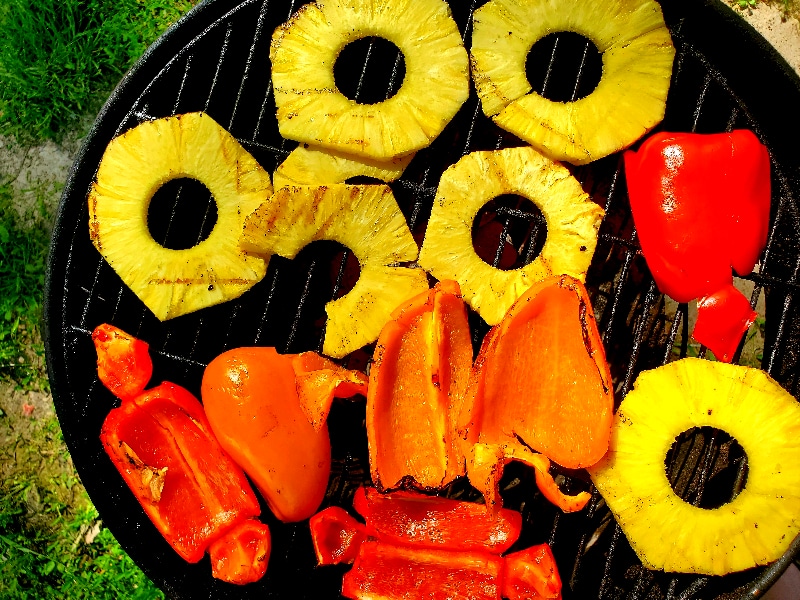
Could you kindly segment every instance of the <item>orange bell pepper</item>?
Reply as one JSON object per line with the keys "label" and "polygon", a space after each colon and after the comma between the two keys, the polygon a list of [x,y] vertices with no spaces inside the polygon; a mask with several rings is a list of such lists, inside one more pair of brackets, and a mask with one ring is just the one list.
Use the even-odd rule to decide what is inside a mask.
{"label": "orange bell pepper", "polygon": [[[299,521],[310,517],[321,503],[328,484],[331,450],[327,425],[323,419],[314,427],[301,406],[295,364],[296,355],[280,355],[274,348],[253,347],[230,350],[215,358],[204,371],[201,392],[204,406],[211,426],[221,445],[248,474],[264,497],[275,516],[285,522]],[[330,360],[322,364],[336,383],[345,379],[349,384],[342,387],[347,394],[354,390],[351,373],[331,367]],[[310,386],[327,390],[331,394],[340,393],[337,383],[327,386],[318,383]],[[323,400],[307,404],[321,406],[330,402]],[[354,386],[362,392],[364,386]]]}
{"label": "orange bell pepper", "polygon": [[[490,487],[498,482],[506,459],[522,459],[536,467],[539,488],[547,497],[566,510],[576,510],[588,501],[588,493],[577,500],[561,495],[548,472],[549,462],[534,458],[538,452],[563,467],[574,469],[590,466],[599,460],[607,450],[613,413],[613,393],[610,373],[588,295],[580,281],[566,275],[547,279],[532,286],[510,309],[502,321],[487,334],[475,364],[471,401],[467,403],[460,419],[463,434],[474,455],[467,467],[470,481],[487,496],[487,502],[499,496]],[[480,457],[475,455],[476,443],[482,444]],[[477,466],[479,474],[469,472]],[[485,477],[487,467],[492,477]]]}
{"label": "orange bell pepper", "polygon": [[468,408],[468,439],[485,443],[503,443],[516,439],[536,452],[540,452],[561,466],[573,469],[586,467],[598,461],[607,450],[613,413],[613,395],[610,372],[587,293],[581,282],[567,275],[547,279],[534,285],[513,305],[504,318],[487,336],[476,361],[476,383],[473,402]]}
{"label": "orange bell pepper", "polygon": [[472,359],[472,348],[466,310],[457,282],[444,281],[397,309],[379,336],[370,373],[366,418],[372,480],[377,486],[386,489],[398,486],[405,479],[409,479],[424,489],[441,487],[464,473],[464,457],[457,431],[456,420],[466,396]]}
{"label": "orange bell pepper", "polygon": [[200,403],[190,392],[168,381],[143,392],[152,370],[146,344],[109,325],[101,325],[92,333],[98,355],[98,369],[101,379],[122,401],[121,406],[110,411],[103,424],[100,437],[106,452],[154,525],[179,555],[189,562],[199,561],[211,543],[225,538],[239,524],[260,514],[259,504],[243,472],[224,451],[216,440]]}
{"label": "orange bell pepper", "polygon": [[334,397],[347,398],[358,394],[367,395],[368,378],[361,372],[343,368],[332,361],[314,352],[305,352],[292,357],[292,366],[295,373],[296,385],[301,408],[315,430],[319,431],[325,423],[333,401]]}

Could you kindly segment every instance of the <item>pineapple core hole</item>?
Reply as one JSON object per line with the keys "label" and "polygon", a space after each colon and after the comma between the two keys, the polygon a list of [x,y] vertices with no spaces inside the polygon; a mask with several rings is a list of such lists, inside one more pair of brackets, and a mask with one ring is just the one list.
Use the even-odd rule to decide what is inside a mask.
{"label": "pineapple core hole", "polygon": [[557,102],[569,102],[578,100],[591,94],[599,83],[602,73],[602,56],[593,42],[582,35],[572,32],[558,32],[547,35],[536,42],[528,53],[526,63],[526,75],[529,83],[535,92],[549,100]]}
{"label": "pineapple core hole", "polygon": [[541,252],[547,236],[547,224],[541,211],[531,200],[518,195],[508,194],[499,196],[485,204],[474,218],[472,229],[472,240],[475,251],[484,262],[502,270],[511,270],[523,267],[533,261]]}
{"label": "pineapple core hole", "polygon": [[345,46],[338,56],[333,69],[335,83],[340,92],[349,99],[361,104],[373,104],[385,101],[395,95],[402,85],[405,75],[405,63],[403,55],[399,48],[387,40],[379,37],[369,36],[357,40]]}
{"label": "pineapple core hole", "polygon": [[203,183],[193,178],[177,178],[167,182],[158,189],[150,201],[147,214],[147,224],[150,234],[157,243],[168,249],[179,250],[191,248],[208,238],[217,222],[217,205],[211,193]]}
{"label": "pineapple core hole", "polygon": [[747,457],[741,445],[725,431],[708,426],[689,429],[677,437],[669,451],[665,460],[666,474],[675,493],[689,503],[704,509],[712,509],[717,508],[733,500],[745,487],[747,478]]}

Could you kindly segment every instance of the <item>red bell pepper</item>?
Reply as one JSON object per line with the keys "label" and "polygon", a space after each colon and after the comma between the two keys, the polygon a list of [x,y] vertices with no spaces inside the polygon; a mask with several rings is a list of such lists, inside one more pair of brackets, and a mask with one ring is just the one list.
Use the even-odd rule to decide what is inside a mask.
{"label": "red bell pepper", "polygon": [[152,376],[153,366],[149,353],[149,347],[147,343],[132,336],[115,327],[108,324],[101,324],[95,328],[92,334],[92,338],[98,354],[98,378],[115,396],[123,400],[132,398],[140,394],[144,389]]}
{"label": "red bell pepper", "polygon": [[503,508],[495,515],[488,513],[485,505],[403,491],[381,494],[374,488],[361,487],[357,490],[354,500],[354,509],[365,519],[368,535],[392,543],[450,550],[483,551],[499,554],[510,548],[520,535],[522,523],[521,513]]}
{"label": "red bell pepper", "polygon": [[647,139],[637,151],[627,151],[624,156],[627,183],[632,211],[643,254],[660,290],[680,303],[698,299],[698,319],[692,336],[710,349],[720,361],[730,362],[743,334],[757,316],[746,298],[732,286],[732,269],[740,276],[750,274],[767,240],[771,191],[769,154],[753,133],[746,129],[717,134],[661,133]]}
{"label": "red bell pepper", "polygon": [[[201,404],[192,394],[180,386],[167,382],[143,392],[151,371],[149,360],[143,360],[142,342],[109,325],[102,325],[95,330],[93,337],[98,355],[98,370],[103,382],[112,381],[109,389],[122,400],[121,406],[111,411],[103,423],[100,438],[107,453],[150,519],[171,546],[188,562],[198,562],[210,544],[233,533],[236,526],[260,514],[259,504],[243,472],[222,449],[213,434]],[[265,525],[259,537],[264,539]],[[228,540],[235,546],[236,540]]]}
{"label": "red bell pepper", "polygon": [[231,583],[241,585],[257,581],[265,574],[271,549],[271,538],[268,526],[254,519],[247,519],[236,526],[224,536],[213,542],[208,549],[210,557],[213,577]]}
{"label": "red bell pepper", "polygon": [[321,565],[354,562],[353,567],[343,578],[342,596],[355,599],[418,600],[455,599],[498,600],[502,597],[517,600],[544,598],[555,600],[560,598],[561,582],[553,555],[546,543],[501,557],[501,553],[518,541],[521,525],[521,514],[506,509],[494,514],[483,505],[429,496],[415,492],[395,492],[383,495],[373,488],[359,488],[353,506],[367,520],[364,526],[341,508],[331,507],[312,517],[310,525],[316,554]]}
{"label": "red bell pepper", "polygon": [[316,514],[310,518],[309,525],[318,565],[349,564],[354,561],[361,545],[367,537],[365,526],[354,518],[342,508],[337,506],[331,506]]}
{"label": "red bell pepper", "polygon": [[509,600],[526,600],[532,598],[542,598],[552,600],[560,600],[562,584],[550,546],[546,544],[540,544],[507,556],[505,562],[506,569],[503,590],[503,597]]}
{"label": "red bell pepper", "polygon": [[453,551],[404,546],[376,540],[364,542],[352,569],[343,577],[342,596],[353,599],[461,600],[500,600],[504,562],[501,556],[484,551]]}

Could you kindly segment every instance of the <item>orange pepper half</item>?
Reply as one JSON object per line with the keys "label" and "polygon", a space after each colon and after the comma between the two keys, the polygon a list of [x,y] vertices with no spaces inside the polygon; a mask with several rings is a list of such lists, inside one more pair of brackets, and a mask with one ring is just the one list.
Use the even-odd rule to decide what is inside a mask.
{"label": "orange pepper half", "polygon": [[580,510],[590,498],[587,492],[574,497],[562,495],[548,471],[550,460],[569,469],[588,467],[598,461],[607,452],[613,409],[613,395],[610,372],[589,299],[584,286],[576,279],[565,275],[547,279],[532,286],[509,310],[501,322],[488,333],[475,364],[471,401],[466,405],[460,421],[462,432],[471,450],[467,468],[471,483],[483,492],[489,505],[500,499],[496,487],[502,473],[502,466],[509,460],[520,460],[536,468],[537,485],[547,498],[566,511]]}
{"label": "orange pepper half", "polygon": [[575,469],[591,466],[607,452],[613,409],[613,397],[610,372],[589,299],[584,287],[578,280],[568,276],[548,278],[534,285],[513,305],[504,318],[487,336],[476,361],[476,382],[473,405],[469,407],[468,440],[491,444],[502,444],[515,440],[566,468]]}
{"label": "orange pepper half", "polygon": [[444,281],[397,309],[379,336],[370,373],[366,418],[372,479],[376,486],[386,489],[396,487],[405,479],[422,488],[439,488],[464,473],[464,457],[457,431],[456,420],[466,396],[472,360],[472,348],[466,311],[457,282]]}

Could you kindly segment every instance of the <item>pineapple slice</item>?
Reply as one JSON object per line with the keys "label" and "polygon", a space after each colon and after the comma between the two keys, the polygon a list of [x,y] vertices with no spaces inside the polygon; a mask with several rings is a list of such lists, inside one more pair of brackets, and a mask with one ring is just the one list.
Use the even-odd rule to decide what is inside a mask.
{"label": "pineapple slice", "polygon": [[378,161],[367,158],[353,156],[334,151],[301,144],[279,165],[273,176],[274,189],[292,185],[318,185],[343,183],[349,178],[361,176],[371,177],[387,182],[394,181],[400,177],[415,154],[411,154],[386,161]]}
{"label": "pineapple slice", "polygon": [[[471,153],[446,170],[440,181],[419,259],[419,265],[439,279],[455,279],[460,284],[464,299],[491,325],[497,324],[516,299],[535,283],[553,275],[567,274],[583,282],[596,246],[597,234],[604,212],[582,189],[579,183],[565,167],[548,159],[529,146],[492,151],[483,151]],[[475,252],[472,241],[472,224],[479,210],[492,199],[503,194],[519,194],[531,200],[543,212],[547,226],[547,238],[540,254],[533,262],[519,269],[504,271],[485,263]]]}
{"label": "pineapple slice", "polygon": [[240,244],[246,251],[266,256],[277,254],[292,259],[305,245],[318,240],[337,241],[352,250],[362,270],[352,291],[326,305],[327,321],[323,353],[337,359],[376,340],[382,328],[390,319],[391,313],[398,305],[428,289],[427,277],[421,269],[402,267],[397,264],[416,260],[418,248],[389,187],[378,185],[352,186],[338,184],[327,186],[294,186],[281,188],[246,219]]}
{"label": "pineapple slice", "polygon": [[[111,141],[104,154],[88,197],[90,234],[93,244],[125,283],[159,319],[165,320],[238,297],[265,276],[268,258],[246,255],[236,244],[245,218],[272,193],[270,176],[228,132],[205,113],[188,113],[142,123]],[[149,203],[158,188],[170,180],[183,177],[199,180],[209,189],[217,205],[217,222],[209,236],[193,248],[177,250],[162,247],[151,236],[146,223]]]}
{"label": "pineapple slice", "polygon": [[[663,119],[675,51],[659,5],[653,0],[610,0],[602,2],[591,0],[493,0],[475,11],[471,53],[473,77],[484,112],[502,128],[515,134],[555,160],[561,160],[576,164],[585,164],[629,146]],[[567,103],[550,101],[532,91],[526,77],[525,66],[527,55],[534,43],[549,34],[562,31],[572,31],[590,39],[602,55],[602,76],[596,89],[586,97]]]}
{"label": "pineapple slice", "polygon": [[[469,95],[468,60],[459,31],[452,17],[448,4],[442,0],[320,0],[303,6],[288,21],[274,32],[270,52],[272,74],[280,133],[287,138],[362,156],[385,159],[410,153],[425,147],[440,133]],[[340,93],[334,81],[333,67],[338,55],[347,44],[367,36],[379,36],[395,44],[405,57],[406,75],[400,90],[391,98],[375,104],[359,104]]]}
{"label": "pineapple slice", "polygon": [[[669,571],[719,575],[765,564],[780,558],[800,530],[800,404],[762,370],[692,358],[686,358],[641,374],[615,416],[609,453],[588,471],[645,567]],[[716,509],[697,508],[682,500],[672,489],[666,475],[664,458],[678,435],[687,430],[707,425],[727,432],[737,440],[747,454],[749,471],[745,487],[734,500]]]}

